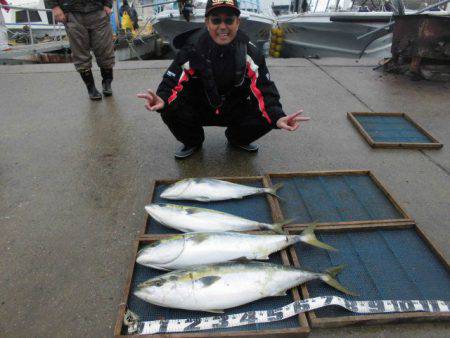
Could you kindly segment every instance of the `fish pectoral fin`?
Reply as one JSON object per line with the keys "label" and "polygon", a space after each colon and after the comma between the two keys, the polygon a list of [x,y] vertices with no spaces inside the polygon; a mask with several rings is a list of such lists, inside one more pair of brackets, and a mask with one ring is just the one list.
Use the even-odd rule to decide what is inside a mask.
{"label": "fish pectoral fin", "polygon": [[206,310],[199,310],[201,311],[213,313],[218,314],[223,314],[224,312],[224,310],[216,309],[208,309]]}
{"label": "fish pectoral fin", "polygon": [[203,284],[204,288],[205,287],[209,286],[213,284],[217,281],[221,279],[221,277],[217,276],[207,276],[200,278],[198,281]]}
{"label": "fish pectoral fin", "polygon": [[208,239],[210,235],[207,233],[193,233],[190,239],[196,243],[197,244],[198,244]]}
{"label": "fish pectoral fin", "polygon": [[281,291],[277,293],[270,295],[270,297],[278,297],[287,296],[287,292],[284,290],[282,291]]}

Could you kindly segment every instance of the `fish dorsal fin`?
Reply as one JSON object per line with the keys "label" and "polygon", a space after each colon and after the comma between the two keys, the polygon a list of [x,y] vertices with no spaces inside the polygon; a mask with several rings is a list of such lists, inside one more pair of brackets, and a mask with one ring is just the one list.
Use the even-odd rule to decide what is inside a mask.
{"label": "fish dorsal fin", "polygon": [[219,276],[206,276],[199,279],[198,282],[202,283],[204,287],[207,287],[213,284],[222,278]]}
{"label": "fish dorsal fin", "polygon": [[237,262],[248,262],[252,259],[250,259],[245,256],[244,256],[237,258],[232,260],[232,261]]}

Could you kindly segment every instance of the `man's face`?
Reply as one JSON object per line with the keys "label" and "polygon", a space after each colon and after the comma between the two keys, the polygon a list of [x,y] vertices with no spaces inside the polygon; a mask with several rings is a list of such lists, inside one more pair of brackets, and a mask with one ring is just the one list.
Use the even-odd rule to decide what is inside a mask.
{"label": "man's face", "polygon": [[236,16],[233,11],[226,10],[222,10],[218,9],[209,15],[205,20],[206,26],[213,41],[219,45],[226,45],[232,42],[236,36],[239,26],[240,22],[239,17]]}

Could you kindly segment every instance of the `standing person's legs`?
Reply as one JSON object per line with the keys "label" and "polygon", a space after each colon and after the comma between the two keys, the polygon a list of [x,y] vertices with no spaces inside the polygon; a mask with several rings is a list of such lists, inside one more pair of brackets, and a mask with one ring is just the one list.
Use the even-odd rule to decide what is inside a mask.
{"label": "standing person's legs", "polygon": [[177,140],[183,144],[175,153],[175,157],[179,159],[188,157],[193,154],[196,150],[200,149],[205,137],[201,119],[200,114],[194,112],[194,110],[189,105],[183,104],[185,105],[179,105],[180,109],[165,111],[160,114],[163,120]]}
{"label": "standing person's legs", "polygon": [[103,93],[106,97],[112,95],[111,83],[113,79],[113,67],[115,63],[114,46],[113,41],[112,28],[110,22],[110,17],[102,10],[90,13],[86,17],[88,21],[88,25],[90,36],[91,47],[96,58],[97,63],[101,70]]}
{"label": "standing person's legs", "polygon": [[102,98],[100,93],[97,91],[91,69],[92,65],[92,58],[90,52],[90,43],[89,30],[85,27],[84,16],[86,14],[72,13],[66,13],[67,21],[65,24],[66,31],[69,41],[76,70],[79,72],[87,88],[89,96],[92,100],[98,100]]}
{"label": "standing person's legs", "polygon": [[255,152],[259,149],[259,145],[252,144],[252,142],[262,137],[273,129],[266,119],[262,115],[257,108],[249,104],[242,104],[242,113],[236,112],[232,121],[226,130],[225,134],[230,144],[250,152]]}

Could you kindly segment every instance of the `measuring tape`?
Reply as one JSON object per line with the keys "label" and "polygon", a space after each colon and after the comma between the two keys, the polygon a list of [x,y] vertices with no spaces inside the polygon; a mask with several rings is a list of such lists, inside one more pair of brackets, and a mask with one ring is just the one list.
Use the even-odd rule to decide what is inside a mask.
{"label": "measuring tape", "polygon": [[434,300],[388,300],[354,301],[348,300],[335,296],[324,296],[296,301],[284,306],[270,310],[254,311],[250,311],[236,314],[205,317],[189,319],[179,319],[148,321],[139,322],[137,316],[129,310],[125,313],[124,323],[128,328],[128,334],[150,334],[163,333],[186,332],[214,329],[221,329],[252,324],[258,324],[283,320],[301,313],[332,305],[343,307],[352,312],[364,314],[374,314],[398,312],[450,312],[450,301]]}

